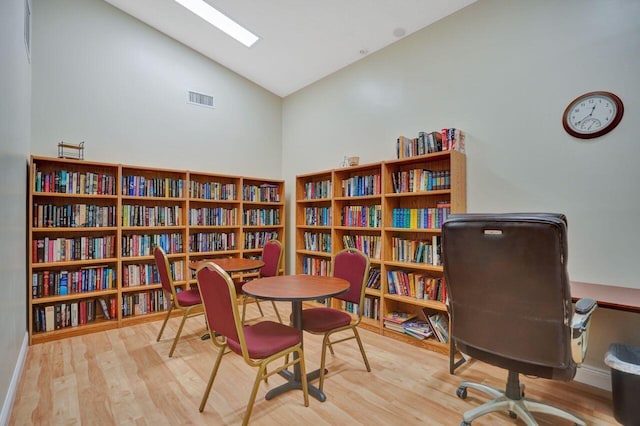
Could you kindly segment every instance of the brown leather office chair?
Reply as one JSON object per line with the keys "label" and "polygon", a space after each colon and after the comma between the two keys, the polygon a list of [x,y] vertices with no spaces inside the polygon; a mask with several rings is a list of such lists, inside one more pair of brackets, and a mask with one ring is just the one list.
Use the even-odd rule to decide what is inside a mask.
{"label": "brown leather office chair", "polygon": [[443,224],[443,259],[445,280],[448,286],[453,341],[462,354],[508,370],[506,392],[490,386],[469,382],[462,382],[456,394],[463,399],[467,397],[467,388],[475,389],[488,394],[495,399],[464,413],[462,425],[470,425],[472,420],[490,412],[508,410],[512,417],[518,416],[528,425],[537,425],[530,412],[541,412],[564,418],[584,426],[584,421],[569,412],[524,397],[524,387],[518,379],[521,374],[556,380],[569,381],[575,376],[577,366],[583,361],[587,344],[589,319],[596,307],[595,301],[587,299],[578,300],[573,313],[567,265],[567,222],[564,215],[539,213],[535,214],[467,214],[453,215]]}

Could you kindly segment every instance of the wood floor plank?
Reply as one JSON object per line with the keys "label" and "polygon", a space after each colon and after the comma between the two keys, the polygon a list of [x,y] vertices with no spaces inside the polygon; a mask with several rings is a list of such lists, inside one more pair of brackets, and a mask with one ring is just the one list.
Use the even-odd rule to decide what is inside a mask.
{"label": "wood floor plank", "polygon": [[[187,320],[173,358],[167,357],[181,318],[170,318],[160,343],[155,340],[162,322],[152,322],[30,346],[11,414],[9,425],[183,425],[236,425],[242,422],[256,371],[235,354],[225,354],[203,414],[197,410],[217,352],[210,340],[201,340],[205,321],[200,317]],[[251,418],[251,425],[455,425],[461,422],[463,412],[487,401],[487,396],[470,389],[466,400],[459,399],[455,393],[459,383],[465,379],[504,388],[507,372],[479,362],[467,362],[453,375],[448,374],[448,357],[363,330],[361,334],[372,369],[368,374],[355,341],[335,345],[335,356],[327,355],[326,402],[322,403],[310,397],[310,407],[304,407],[301,391],[292,391],[268,401],[263,398],[267,391],[283,383],[282,377],[272,376],[267,383],[261,383]],[[615,425],[610,393],[576,382],[553,382],[548,380],[522,377],[527,397],[556,405],[580,416],[590,425]],[[305,334],[305,358],[308,372],[317,369],[320,361],[321,337]],[[523,424],[504,413],[494,413],[473,421],[474,426]],[[571,424],[549,415],[535,414],[540,425],[567,425]],[[262,304],[268,319],[275,319],[271,304]],[[248,318],[260,318],[255,305],[250,304]],[[281,303],[277,306],[285,317],[289,315],[286,304]]]}

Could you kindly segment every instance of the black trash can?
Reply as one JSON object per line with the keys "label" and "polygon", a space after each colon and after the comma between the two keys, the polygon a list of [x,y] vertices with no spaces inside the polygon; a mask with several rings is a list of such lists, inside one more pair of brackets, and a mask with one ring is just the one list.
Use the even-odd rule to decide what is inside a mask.
{"label": "black trash can", "polygon": [[605,362],[611,369],[612,391],[614,410],[614,416],[616,420],[625,426],[640,426],[640,346],[634,346],[617,343],[612,343],[605,357]]}

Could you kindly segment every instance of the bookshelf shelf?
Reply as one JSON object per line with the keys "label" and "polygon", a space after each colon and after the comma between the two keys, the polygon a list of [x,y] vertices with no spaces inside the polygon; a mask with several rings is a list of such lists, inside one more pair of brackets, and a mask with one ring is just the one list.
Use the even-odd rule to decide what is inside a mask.
{"label": "bookshelf shelf", "polygon": [[[331,256],[344,248],[346,243],[354,244],[370,257],[371,267],[380,270],[380,289],[367,288],[365,294],[376,301],[376,320],[368,318],[361,323],[364,327],[395,339],[447,355],[450,349],[448,344],[439,342],[435,337],[420,340],[386,328],[384,324],[384,317],[395,311],[417,314],[423,320],[424,311],[447,316],[447,305],[437,298],[444,296],[441,290],[432,292],[436,300],[416,297],[416,283],[429,284],[431,288],[442,288],[443,268],[436,259],[441,233],[440,227],[443,217],[450,213],[462,213],[466,211],[466,156],[459,151],[444,151],[419,156],[347,168],[335,169],[296,176],[295,232],[296,236],[295,273],[320,273],[330,269]],[[323,253],[310,250],[306,247],[305,232],[330,234],[331,253]],[[397,260],[406,258],[398,255],[400,243],[414,249],[422,244],[430,250],[430,257],[422,256],[420,262]],[[413,278],[414,286],[409,286],[407,295],[390,291],[390,285],[395,286],[389,275],[398,274]],[[446,187],[439,189],[421,190],[413,178],[420,177],[427,184],[431,178],[424,171],[434,174],[432,182]],[[354,214],[367,216],[366,226],[353,226],[345,223],[345,215]],[[333,196],[310,199],[310,196],[323,191]],[[334,299],[331,306],[340,308]]]}
{"label": "bookshelf shelf", "polygon": [[[39,343],[164,318],[167,307],[151,250],[158,243],[167,251],[176,286],[184,289],[196,283],[188,268],[189,261],[212,257],[260,257],[265,238],[277,238],[284,244],[284,181],[278,180],[76,160],[33,156],[30,161],[28,244],[29,292],[28,299],[30,344]],[[243,213],[266,210],[278,221],[243,225]],[[228,248],[222,249],[216,244],[225,237]],[[81,291],[76,291],[76,286],[84,286]]]}

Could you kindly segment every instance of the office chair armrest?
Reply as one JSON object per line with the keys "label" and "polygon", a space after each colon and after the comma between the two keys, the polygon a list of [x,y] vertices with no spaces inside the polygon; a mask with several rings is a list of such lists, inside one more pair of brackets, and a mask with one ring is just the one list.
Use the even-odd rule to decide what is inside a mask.
{"label": "office chair armrest", "polygon": [[572,357],[574,362],[581,364],[585,358],[588,341],[590,318],[597,307],[596,301],[592,299],[581,299],[576,302],[574,315],[573,315],[571,323],[572,336],[571,343]]}

